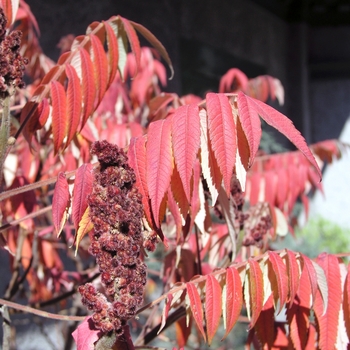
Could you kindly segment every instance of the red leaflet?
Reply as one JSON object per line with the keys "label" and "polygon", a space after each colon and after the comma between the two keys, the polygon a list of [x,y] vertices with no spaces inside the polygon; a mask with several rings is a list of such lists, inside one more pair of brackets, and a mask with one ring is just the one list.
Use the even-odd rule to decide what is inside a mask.
{"label": "red leaflet", "polygon": [[261,176],[260,172],[255,172],[251,175],[250,180],[250,193],[249,202],[251,206],[256,205],[259,200],[259,195],[261,187]]}
{"label": "red leaflet", "polygon": [[93,168],[92,164],[82,164],[78,169],[75,176],[74,185],[73,195],[72,210],[72,217],[75,228],[77,230],[80,222],[86,209],[88,205],[88,195],[92,192],[93,178],[93,174],[92,170]]}
{"label": "red leaflet", "polygon": [[139,191],[142,195],[142,200],[143,206],[148,223],[152,226],[152,220],[150,212],[148,190],[147,186],[146,169],[146,148],[145,146],[146,138],[142,137],[132,138],[130,144],[128,151],[128,162],[130,166],[134,169],[136,177],[136,185]]}
{"label": "red leaflet", "polygon": [[[221,187],[221,185],[223,177],[213,150],[210,142],[209,143],[206,147],[208,147],[208,163],[204,165],[208,165],[210,172],[211,182],[217,191],[215,199],[216,198]],[[207,171],[208,170],[203,167],[204,163],[202,166],[202,170],[205,175]],[[203,152],[203,146],[201,149],[202,156],[206,157],[205,156]],[[215,191],[211,190],[212,197],[214,197],[214,192]],[[205,176],[208,182],[208,176]],[[208,141],[209,137],[207,137]]]}
{"label": "red leaflet", "polygon": [[226,338],[229,333],[232,329],[236,323],[240,314],[242,308],[243,300],[242,289],[242,285],[240,277],[238,271],[233,267],[229,267],[226,271],[226,294],[224,295],[223,308],[225,325],[226,331],[223,339]]}
{"label": "red leaflet", "polygon": [[207,276],[206,287],[205,314],[206,322],[207,340],[209,345],[210,345],[219,325],[221,315],[222,307],[221,288],[219,283],[214,276],[210,275]]}
{"label": "red leaflet", "polygon": [[[40,83],[40,85],[38,88],[39,90],[40,86],[44,86],[52,81],[57,79],[57,74],[60,70],[60,66],[59,65],[55,65],[57,66],[52,67],[49,71],[43,78]],[[38,94],[36,90],[35,92],[35,95],[39,96],[39,92]],[[40,95],[43,96],[43,91],[42,90]]]}
{"label": "red leaflet", "polygon": [[169,79],[173,79],[174,71],[173,66],[169,56],[166,50],[160,41],[146,28],[140,24],[136,23],[132,21],[129,21],[130,24],[148,41],[159,53],[167,63],[171,71],[171,75]]}
{"label": "red leaflet", "polygon": [[149,110],[150,108],[149,115],[149,119],[153,120],[153,118],[161,109],[165,107],[176,98],[176,94],[164,93],[164,92],[157,96],[156,96],[150,100],[149,105]]}
{"label": "red leaflet", "polygon": [[248,102],[248,97],[241,92],[239,92],[237,97],[239,116],[240,121],[248,142],[250,151],[249,168],[253,164],[255,157],[259,147],[262,132],[261,129],[261,123],[258,115],[251,106]]}
{"label": "red leaflet", "polygon": [[237,145],[241,161],[246,171],[247,171],[249,167],[250,151],[250,147],[246,136],[243,130],[241,122],[239,118],[236,119],[237,137]]}
{"label": "red leaflet", "polygon": [[181,213],[184,218],[186,218],[188,214],[189,208],[189,202],[187,199],[179,173],[177,169],[177,166],[175,164],[173,171],[170,184],[172,193],[177,203]]}
{"label": "red leaflet", "polygon": [[92,44],[93,58],[95,85],[98,92],[98,98],[97,103],[95,107],[97,107],[104,95],[107,88],[108,80],[108,64],[107,57],[102,44],[99,38],[95,34],[90,34],[91,44]]}
{"label": "red leaflet", "polygon": [[186,282],[187,291],[187,295],[189,302],[189,306],[191,310],[194,319],[196,323],[198,328],[202,335],[204,339],[206,339],[205,330],[204,332],[203,323],[203,312],[201,299],[195,284],[188,282],[187,284]]}
{"label": "red leaflet", "polygon": [[247,87],[248,81],[248,79],[246,75],[240,70],[236,68],[231,68],[224,74],[220,80],[219,89],[219,93],[231,92],[239,90],[241,90],[245,91]]}
{"label": "red leaflet", "polygon": [[168,319],[168,314],[170,310],[171,306],[171,303],[173,299],[173,295],[169,293],[167,296],[163,310],[162,314],[161,323],[158,333],[159,334],[162,330],[164,327],[166,323],[167,317]]}
{"label": "red leaflet", "polygon": [[294,346],[298,350],[304,350],[307,342],[307,338],[309,326],[310,307],[311,291],[311,286],[309,281],[308,274],[306,268],[301,272],[299,288],[297,293],[297,297],[291,303],[290,308],[287,309],[287,317],[288,323],[290,327],[290,336]]}
{"label": "red leaflet", "polygon": [[312,295],[313,303],[315,300],[318,282],[317,281],[317,274],[315,270],[314,266],[311,260],[306,256],[302,254],[301,255],[303,263],[303,270],[304,268],[307,270],[311,286]]}
{"label": "red leaflet", "polygon": [[26,104],[21,113],[21,124],[24,120],[24,117],[28,115],[29,113],[33,113],[25,127],[23,131],[23,135],[30,144],[34,132],[41,129],[45,124],[49,116],[50,108],[48,100],[45,97],[38,105],[36,102],[28,101]]}
{"label": "red leaflet", "polygon": [[186,322],[186,318],[180,318],[175,324],[176,336],[176,340],[179,347],[179,349],[175,348],[172,349],[175,350],[185,350],[185,346],[191,333],[193,320],[192,318],[189,319],[188,324],[187,326]]}
{"label": "red leaflet", "polygon": [[66,64],[66,73],[68,78],[67,91],[67,117],[68,121],[67,126],[67,138],[66,147],[68,146],[77,131],[80,121],[81,112],[82,106],[82,96],[80,84],[80,80],[75,69],[70,64]]}
{"label": "red leaflet", "polygon": [[248,88],[246,92],[248,95],[253,97],[264,102],[266,102],[268,98],[269,94],[269,89],[268,82],[266,78],[266,76],[257,76],[256,78],[250,79],[248,84]]}
{"label": "red leaflet", "polygon": [[208,119],[208,128],[210,140],[218,165],[223,176],[223,180],[227,195],[229,196],[231,179],[236,158],[237,141],[236,138],[236,127],[233,119],[232,108],[227,98],[224,94],[220,94],[208,93],[206,96],[206,100]]}
{"label": "red leaflet", "polygon": [[19,1],[9,0],[1,0],[0,3],[0,7],[2,7],[5,15],[7,17],[8,21],[6,27],[7,28],[9,28],[11,26],[15,19],[16,15],[18,9]]}
{"label": "red leaflet", "polygon": [[119,17],[123,24],[124,29],[127,35],[131,48],[132,51],[134,55],[136,63],[136,69],[134,74],[136,75],[140,66],[141,52],[140,43],[134,28],[131,24],[127,19],[120,16]]}
{"label": "red leaflet", "polygon": [[191,195],[191,186],[190,186],[192,175],[192,171],[200,144],[200,133],[199,110],[197,105],[192,104],[178,107],[172,117],[172,140],[175,160],[186,195],[188,201],[190,201]]}
{"label": "red leaflet", "polygon": [[309,330],[308,339],[307,343],[305,347],[305,350],[313,350],[316,348],[317,348],[318,343],[317,342],[317,334],[316,329],[314,325],[310,324]]}
{"label": "red leaflet", "polygon": [[201,204],[200,199],[200,195],[199,190],[200,192],[201,176],[201,168],[200,163],[198,159],[196,159],[194,165],[193,173],[194,171],[193,180],[193,188],[190,207],[191,211],[191,217],[190,232],[192,229],[193,225],[197,215],[199,212]]}
{"label": "red leaflet", "polygon": [[267,300],[258,318],[254,328],[261,344],[264,349],[271,349],[274,344],[277,333],[275,324],[274,323],[274,311],[273,293]]}
{"label": "red leaflet", "polygon": [[96,88],[94,82],[94,67],[89,54],[84,48],[79,48],[80,54],[82,77],[82,85],[83,109],[83,113],[82,120],[80,128],[83,128],[87,120],[94,110],[94,103],[96,92]]}
{"label": "red leaflet", "polygon": [[324,307],[321,293],[317,290],[316,299],[314,305],[315,314],[317,318],[319,327],[319,345],[320,349],[334,349],[334,344],[336,344],[340,308],[342,300],[342,289],[340,272],[338,259],[334,256],[326,253],[322,253],[317,257],[317,262],[323,269],[325,273],[327,282],[329,299],[328,297],[328,306],[324,314]]}
{"label": "red leaflet", "polygon": [[263,307],[264,294],[263,279],[263,275],[259,263],[253,259],[249,259],[249,268],[248,272],[249,276],[249,283],[250,303],[252,315],[251,316],[251,322],[249,328],[253,328],[260,314]]}
{"label": "red leaflet", "polygon": [[[264,119],[267,123],[276,129],[288,138],[305,156],[309,161],[315,168],[318,173],[320,181],[322,176],[321,172],[313,155],[312,154],[300,132],[296,129],[291,120],[273,108],[260,101],[247,96],[240,92],[238,95],[238,103],[239,107],[242,102],[244,107],[245,105],[244,113],[248,113],[255,121],[259,116]],[[240,112],[240,118],[241,116],[241,110]],[[249,142],[249,138],[247,135],[248,140]]]}
{"label": "red leaflet", "polygon": [[294,254],[294,253],[287,249],[286,248],[287,258],[287,268],[289,284],[289,298],[290,306],[291,306],[295,297],[296,292],[298,291],[299,283],[299,266],[296,258]]}
{"label": "red leaflet", "polygon": [[281,311],[283,307],[286,302],[288,295],[288,281],[286,265],[284,263],[282,258],[276,253],[272,251],[269,251],[269,260],[271,264],[276,277],[277,284],[278,290],[278,295],[280,302],[280,307],[278,312],[282,312]]}
{"label": "red leaflet", "polygon": [[181,244],[182,232],[182,219],[179,207],[174,198],[171,188],[169,188],[167,194],[167,198],[168,202],[167,204],[170,211],[174,218],[174,221],[176,229],[176,240],[177,244]]}
{"label": "red leaflet", "polygon": [[336,140],[324,140],[326,141],[321,141],[312,145],[312,149],[314,153],[318,155],[322,160],[328,163],[332,163],[334,157],[337,159],[341,158],[341,152],[339,148],[338,141]]}
{"label": "red leaflet", "polygon": [[156,121],[150,124],[148,132],[146,155],[147,173],[147,185],[151,202],[152,211],[154,216],[155,223],[158,227],[161,218],[159,218],[162,201],[167,190],[170,184],[170,180],[173,169],[173,162],[171,140],[171,119],[168,119]]}
{"label": "red leaflet", "polygon": [[322,183],[319,182],[319,178],[315,170],[310,167],[308,167],[307,172],[308,179],[315,188],[317,188],[324,196],[324,193]]}
{"label": "red leaflet", "polygon": [[67,218],[67,211],[69,206],[70,196],[67,179],[64,173],[60,172],[58,176],[54,191],[52,203],[52,210],[53,224],[57,234],[59,236],[63,228]]}
{"label": "red leaflet", "polygon": [[115,33],[113,29],[109,23],[105,21],[103,21],[105,27],[107,39],[108,49],[108,77],[109,75],[108,84],[106,85],[111,86],[110,85],[113,81],[117,72],[118,67],[119,55],[118,42]]}
{"label": "red leaflet", "polygon": [[350,273],[349,275],[350,269],[350,264],[348,264],[347,273],[347,274],[344,285],[344,289],[343,294],[344,294],[343,301],[343,305],[344,315],[345,325],[348,337],[350,336]]}
{"label": "red leaflet", "polygon": [[52,81],[50,85],[51,85],[51,93],[52,115],[52,129],[53,137],[54,149],[55,155],[61,147],[66,134],[68,119],[67,121],[66,104],[66,97],[64,88],[62,84],[57,81]]}

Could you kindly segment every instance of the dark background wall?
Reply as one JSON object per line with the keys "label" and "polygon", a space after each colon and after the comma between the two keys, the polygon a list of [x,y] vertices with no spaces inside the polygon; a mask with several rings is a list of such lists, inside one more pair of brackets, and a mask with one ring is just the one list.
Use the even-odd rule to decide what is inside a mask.
{"label": "dark background wall", "polygon": [[27,0],[38,21],[41,31],[41,43],[46,54],[54,59],[58,58],[59,50],[56,46],[62,36],[72,33],[78,35],[85,32],[87,26],[95,20],[99,21],[118,14],[140,23],[149,29],[160,39],[167,49],[175,66],[175,76],[166,89],[180,93],[194,92],[200,94],[208,90],[217,88],[219,79],[229,68],[238,67],[251,77],[261,74],[269,74],[280,79],[286,90],[285,105],[281,107],[274,105],[293,120],[295,124],[309,142],[314,142],[327,138],[337,138],[350,112],[349,90],[350,86],[350,7],[346,7],[342,1],[256,0],[151,0],[147,1],[127,0],[102,0],[98,1],[86,0],[71,1],[55,0],[48,1],[38,0]]}

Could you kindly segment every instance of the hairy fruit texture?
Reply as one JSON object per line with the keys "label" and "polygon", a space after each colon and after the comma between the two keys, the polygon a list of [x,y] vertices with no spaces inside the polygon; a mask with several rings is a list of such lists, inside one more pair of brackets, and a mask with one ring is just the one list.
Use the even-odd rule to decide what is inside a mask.
{"label": "hairy fruit texture", "polygon": [[19,31],[14,31],[6,35],[6,28],[7,20],[2,8],[0,8],[0,98],[4,99],[12,94],[16,87],[23,88],[24,86],[23,78],[25,67],[28,63],[28,59],[21,56],[20,51],[20,46],[22,33]]}
{"label": "hairy fruit texture", "polygon": [[83,304],[90,310],[94,311],[92,318],[96,327],[104,332],[114,331],[119,337],[123,332],[123,328],[127,320],[135,316],[137,309],[143,302],[143,295],[146,282],[146,266],[139,257],[141,248],[143,244],[142,221],[143,213],[142,198],[135,186],[135,175],[133,170],[127,163],[127,157],[121,149],[105,141],[93,143],[91,153],[96,155],[100,163],[100,170],[95,175],[92,192],[88,199],[90,210],[90,217],[95,229],[90,234],[91,241],[90,252],[95,257],[101,273],[101,281],[105,288],[105,295],[97,291],[92,284],[86,284],[79,288]]}

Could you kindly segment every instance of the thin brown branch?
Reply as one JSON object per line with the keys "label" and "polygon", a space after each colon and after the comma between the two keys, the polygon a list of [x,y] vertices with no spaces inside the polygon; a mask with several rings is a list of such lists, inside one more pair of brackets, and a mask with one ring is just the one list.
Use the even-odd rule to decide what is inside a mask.
{"label": "thin brown branch", "polygon": [[5,350],[10,350],[11,338],[11,327],[10,325],[11,323],[7,306],[2,306],[0,310],[3,318],[3,338],[2,349]]}
{"label": "thin brown branch", "polygon": [[56,320],[65,321],[82,321],[87,317],[85,316],[69,316],[58,314],[49,313],[45,311],[36,309],[31,307],[12,302],[0,298],[0,304],[5,305],[10,308],[11,308],[27,313],[33,314],[41,317],[48,318]]}
{"label": "thin brown branch", "polygon": [[18,239],[17,237],[16,247],[15,258],[13,262],[13,272],[11,278],[11,279],[5,293],[5,297],[6,299],[10,299],[13,294],[14,289],[17,289],[16,284],[19,274],[22,258],[22,249],[24,241],[26,235],[24,231],[23,230],[19,230]]}
{"label": "thin brown branch", "polygon": [[34,218],[44,214],[52,210],[52,205],[49,206],[41,209],[39,209],[39,210],[22,217],[16,220],[14,220],[8,223],[1,226],[0,227],[0,233],[4,231],[5,231],[11,227],[16,226],[20,223],[28,219]]}
{"label": "thin brown branch", "polygon": [[[0,201],[4,201],[3,200],[19,194],[40,188],[54,183],[57,182],[57,176],[55,177],[44,180],[39,181],[32,184],[25,185],[20,187],[9,190],[6,191],[0,194]],[[77,170],[78,169],[71,171],[65,173],[66,178],[68,179],[74,176]],[[99,166],[99,163],[92,163],[93,167],[95,168]]]}

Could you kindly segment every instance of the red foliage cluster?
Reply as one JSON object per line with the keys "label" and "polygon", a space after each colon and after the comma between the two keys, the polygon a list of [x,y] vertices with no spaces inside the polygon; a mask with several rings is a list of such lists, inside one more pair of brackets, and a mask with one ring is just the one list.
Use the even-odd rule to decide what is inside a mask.
{"label": "red foliage cluster", "polygon": [[88,200],[90,208],[90,216],[94,226],[93,232],[90,236],[91,240],[90,253],[95,256],[101,275],[101,281],[105,288],[106,296],[97,291],[92,284],[87,284],[79,288],[83,304],[94,311],[92,318],[97,328],[105,332],[115,330],[117,335],[121,335],[126,321],[135,315],[137,308],[143,301],[143,294],[146,281],[146,266],[140,259],[140,249],[143,243],[142,222],[143,210],[141,196],[135,186],[135,176],[133,170],[127,163],[127,157],[122,150],[106,141],[93,143],[91,153],[96,155],[100,163],[100,171],[96,173],[92,192]]}
{"label": "red foliage cluster", "polygon": [[27,58],[22,57],[19,51],[20,49],[21,37],[22,33],[19,31],[14,31],[7,35],[6,34],[7,19],[2,8],[0,8],[0,97],[4,98],[12,94],[12,90],[16,88],[24,88],[24,83],[22,79],[24,74],[25,66],[28,62]]}

